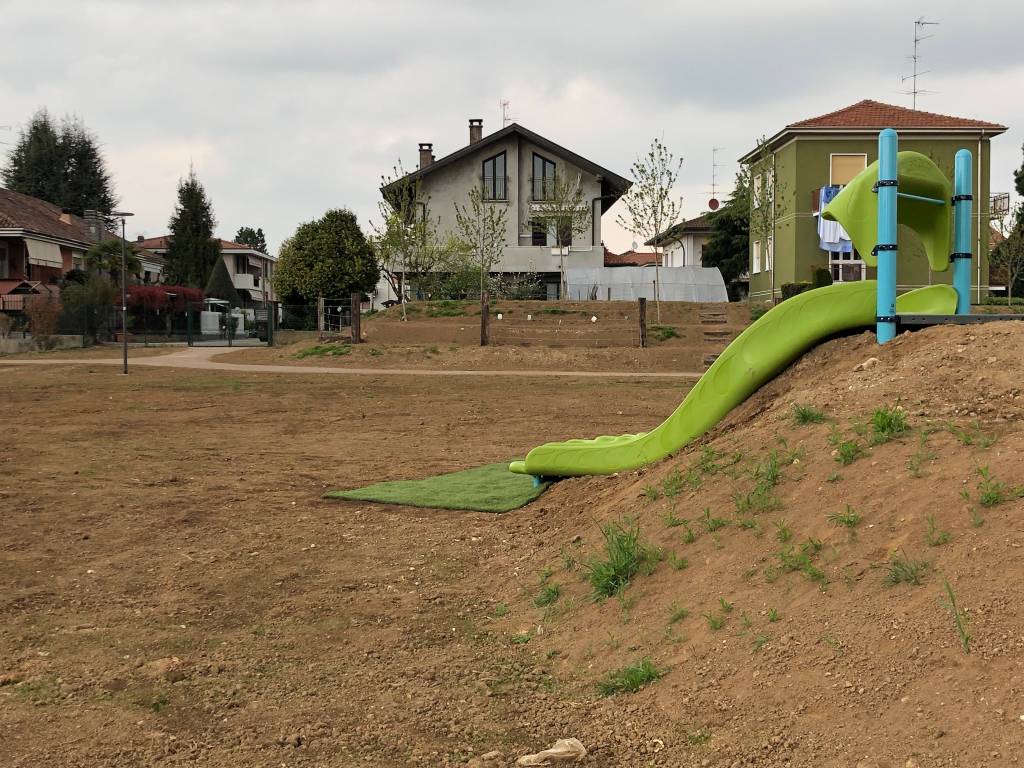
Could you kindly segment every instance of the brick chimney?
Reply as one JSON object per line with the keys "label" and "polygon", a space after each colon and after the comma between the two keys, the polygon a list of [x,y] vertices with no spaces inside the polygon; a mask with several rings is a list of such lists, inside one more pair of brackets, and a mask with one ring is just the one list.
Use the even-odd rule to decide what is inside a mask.
{"label": "brick chimney", "polygon": [[145,238],[144,236],[140,234],[141,235],[137,235],[137,242],[142,242],[146,239]]}
{"label": "brick chimney", "polygon": [[433,162],[432,143],[419,143],[419,168],[423,169],[429,166]]}
{"label": "brick chimney", "polygon": [[62,208],[59,218],[60,221],[65,224],[71,224],[71,210],[67,208]]}
{"label": "brick chimney", "polygon": [[482,137],[483,119],[469,119],[469,143],[474,144],[480,141]]}

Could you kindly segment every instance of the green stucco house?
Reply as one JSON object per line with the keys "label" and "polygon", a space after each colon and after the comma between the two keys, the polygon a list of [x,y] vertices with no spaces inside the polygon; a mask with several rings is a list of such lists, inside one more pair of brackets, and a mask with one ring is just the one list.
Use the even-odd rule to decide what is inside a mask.
{"label": "green stucco house", "polygon": [[[874,278],[875,269],[866,266],[841,229],[819,220],[819,211],[838,190],[877,158],[877,133],[888,126],[900,132],[899,150],[913,150],[931,157],[951,180],[956,150],[967,147],[973,155],[974,185],[973,284],[977,301],[988,294],[990,139],[1007,131],[1006,126],[986,121],[947,116],[865,100],[834,112],[790,124],[739,160],[750,169],[751,205],[750,259],[750,300],[763,301],[781,298],[782,284],[812,280],[816,269],[828,268],[835,282]],[[952,272],[931,272],[915,235],[901,226],[899,236],[898,288],[901,292],[936,283],[951,283]]]}

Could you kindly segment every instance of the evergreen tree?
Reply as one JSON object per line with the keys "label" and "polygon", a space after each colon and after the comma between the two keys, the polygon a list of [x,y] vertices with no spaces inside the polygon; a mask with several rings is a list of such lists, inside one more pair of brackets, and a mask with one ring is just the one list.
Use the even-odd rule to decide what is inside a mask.
{"label": "evergreen tree", "polygon": [[[1015,187],[1019,196],[1024,197],[1024,163],[1022,163],[1021,167],[1014,172]],[[1022,150],[1024,150],[1024,145],[1022,145]]]}
{"label": "evergreen tree", "polygon": [[[749,189],[746,170],[737,174],[734,191],[730,199],[716,211],[708,215],[712,230],[711,236],[703,251],[702,259],[705,266],[718,267],[727,286],[732,288],[731,284],[748,269],[749,235]],[[734,298],[732,289],[729,298]]]}
{"label": "evergreen tree", "polygon": [[250,227],[244,226],[239,228],[234,240],[236,243],[248,245],[255,250],[265,254],[269,253],[262,228],[254,229]]}
{"label": "evergreen tree", "polygon": [[215,220],[212,205],[194,171],[191,167],[188,176],[180,180],[178,186],[178,200],[174,213],[169,221],[170,241],[166,257],[166,269],[169,283],[197,287],[203,286],[216,261],[220,260],[220,244],[214,237]]}
{"label": "evergreen tree", "polygon": [[205,298],[213,298],[226,300],[233,306],[240,306],[242,302],[233,282],[223,258],[217,258],[212,268],[204,290]]}
{"label": "evergreen tree", "polygon": [[112,182],[95,138],[78,118],[70,117],[63,120],[58,128],[45,110],[39,110],[22,131],[2,173],[5,185],[12,190],[40,198],[80,216],[89,208],[108,214],[116,205]]}
{"label": "evergreen tree", "polygon": [[348,209],[334,209],[327,212],[318,220],[301,224],[293,236],[282,245],[273,279],[275,289],[280,296],[298,296],[308,302],[315,302],[319,296],[331,299],[345,299],[355,292],[369,293],[377,283],[380,273],[378,264],[370,244],[361,230],[354,214]]}
{"label": "evergreen tree", "polygon": [[4,184],[9,189],[59,205],[63,168],[60,137],[56,126],[46,110],[40,110],[21,132],[3,171]]}

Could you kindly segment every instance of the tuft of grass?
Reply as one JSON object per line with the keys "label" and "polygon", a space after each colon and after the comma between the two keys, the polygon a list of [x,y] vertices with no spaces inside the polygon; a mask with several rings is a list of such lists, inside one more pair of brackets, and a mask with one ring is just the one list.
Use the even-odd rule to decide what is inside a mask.
{"label": "tuft of grass", "polygon": [[772,488],[777,485],[781,478],[781,470],[778,451],[772,450],[764,459],[756,465],[753,471],[752,476],[756,482],[758,487]]}
{"label": "tuft of grass", "polygon": [[975,508],[971,507],[969,511],[970,511],[970,523],[972,527],[977,528],[981,527],[984,523],[984,518]]}
{"label": "tuft of grass", "polygon": [[826,479],[828,483],[835,483],[841,480],[842,478],[841,474],[837,471],[833,471]]}
{"label": "tuft of grass", "polygon": [[872,443],[876,445],[885,443],[906,433],[909,429],[905,411],[897,404],[896,406],[878,408],[873,412],[871,420]]}
{"label": "tuft of grass", "polygon": [[658,500],[661,496],[661,490],[656,485],[648,484],[643,488],[643,495],[649,500],[653,501]]}
{"label": "tuft of grass", "polygon": [[732,603],[727,602],[724,598],[720,597],[719,600],[719,604],[722,610],[723,614],[731,613],[734,607]]}
{"label": "tuft of grass", "polygon": [[965,654],[970,654],[970,649],[971,636],[968,630],[969,617],[959,608],[954,591],[949,582],[948,579],[944,579],[944,588],[946,593],[947,601],[939,601],[951,613],[961,646]]}
{"label": "tuft of grass", "polygon": [[528,631],[515,634],[510,639],[511,644],[521,645],[529,643],[533,638],[533,633]]}
{"label": "tuft of grass", "polygon": [[638,662],[609,672],[597,685],[599,693],[604,696],[609,696],[621,693],[630,693],[638,691],[647,685],[660,679],[665,673],[655,667],[649,658],[645,658]]}
{"label": "tuft of grass", "polygon": [[494,608],[492,615],[495,618],[501,618],[509,614],[510,610],[508,604],[503,602],[499,602]]}
{"label": "tuft of grass", "polygon": [[673,498],[679,494],[683,489],[685,480],[679,470],[675,469],[666,476],[662,482],[662,493],[667,498]]}
{"label": "tuft of grass", "polygon": [[778,510],[782,508],[782,503],[778,496],[772,492],[772,487],[758,482],[755,488],[746,494],[736,493],[733,497],[735,508],[738,515],[760,514]]}
{"label": "tuft of grass", "polygon": [[859,525],[862,519],[860,514],[852,509],[851,505],[847,504],[844,512],[828,514],[827,518],[829,522],[836,526],[841,526],[852,529]]}
{"label": "tuft of grass", "polygon": [[659,342],[663,342],[673,338],[678,338],[680,335],[674,326],[654,325],[649,326],[649,335]]}
{"label": "tuft of grass", "polygon": [[770,638],[764,634],[757,634],[752,641],[752,652],[758,652],[768,643]]}
{"label": "tuft of grass", "polygon": [[710,630],[714,631],[718,631],[725,625],[725,618],[723,617],[708,613],[704,615]]}
{"label": "tuft of grass", "polygon": [[327,344],[323,345],[316,345],[299,351],[294,355],[298,359],[302,359],[310,357],[341,356],[348,355],[351,351],[351,346],[347,344],[336,345],[334,344]]}
{"label": "tuft of grass", "polygon": [[778,612],[776,608],[770,608],[767,615],[768,621],[773,624],[779,620],[779,616]]}
{"label": "tuft of grass", "polygon": [[680,526],[684,524],[685,520],[686,519],[676,516],[674,506],[673,508],[665,512],[662,519],[666,528],[672,528]]}
{"label": "tuft of grass", "polygon": [[604,557],[595,557],[584,566],[587,571],[587,579],[591,585],[595,599],[600,600],[614,595],[624,589],[645,564],[656,558],[657,552],[641,541],[637,521],[625,519],[611,522],[600,528],[604,539]]}
{"label": "tuft of grass", "polygon": [[757,523],[755,519],[751,517],[742,517],[737,520],[736,523],[739,528],[745,530],[751,530],[757,528]]}
{"label": "tuft of grass", "polygon": [[669,554],[668,559],[669,564],[676,570],[685,570],[689,565],[688,559],[684,557],[680,558],[674,552]]}
{"label": "tuft of grass", "polygon": [[796,404],[794,406],[794,418],[797,424],[802,425],[823,423],[826,418],[824,413],[820,410],[811,406]]}
{"label": "tuft of grass", "polygon": [[858,442],[851,440],[844,440],[839,443],[836,448],[836,460],[845,467],[865,455],[864,449]]}
{"label": "tuft of grass", "polygon": [[548,584],[542,588],[540,592],[534,599],[534,605],[539,608],[547,607],[557,602],[561,594],[560,586],[556,584]]}
{"label": "tuft of grass", "polygon": [[901,551],[892,555],[886,567],[887,571],[885,581],[887,585],[892,586],[902,583],[917,585],[921,584],[921,578],[929,566],[928,562],[923,560],[915,560]]}
{"label": "tuft of grass", "polygon": [[981,479],[978,484],[979,500],[981,506],[987,508],[1001,504],[1006,500],[1005,483],[998,481],[992,477],[987,466],[979,466],[977,470]]}
{"label": "tuft of grass", "polygon": [[728,520],[721,518],[711,516],[710,508],[706,508],[703,515],[699,519],[700,524],[703,526],[708,533],[712,533],[724,527],[728,526]]}
{"label": "tuft of grass", "polygon": [[937,454],[927,446],[928,432],[922,431],[919,438],[918,450],[908,459],[907,466],[911,477],[918,478],[923,476],[922,468],[925,462],[935,461]]}
{"label": "tuft of grass", "polygon": [[683,537],[683,541],[688,544],[694,543],[697,539],[697,537],[688,520],[683,519],[682,524],[686,531]]}
{"label": "tuft of grass", "polygon": [[702,474],[715,474],[720,468],[716,461],[723,455],[711,446],[704,446],[697,463],[697,467]]}
{"label": "tuft of grass", "polygon": [[785,543],[791,540],[792,536],[792,531],[787,524],[785,520],[775,522],[776,532],[776,538],[780,543]]}
{"label": "tuft of grass", "polygon": [[689,616],[689,611],[686,609],[673,604],[670,608],[669,618],[668,620],[669,624],[675,624]]}
{"label": "tuft of grass", "polygon": [[929,514],[926,519],[927,528],[926,535],[926,540],[929,545],[934,547],[944,545],[952,538],[952,534],[948,531],[939,530],[934,514]]}

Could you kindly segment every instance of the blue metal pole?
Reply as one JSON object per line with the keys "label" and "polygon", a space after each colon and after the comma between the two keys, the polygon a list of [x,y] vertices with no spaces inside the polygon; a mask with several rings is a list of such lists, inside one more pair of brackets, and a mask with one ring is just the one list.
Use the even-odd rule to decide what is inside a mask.
{"label": "blue metal pole", "polygon": [[895,308],[897,276],[897,168],[898,134],[892,129],[887,128],[879,133],[879,174],[877,188],[878,222],[876,251],[878,264],[877,271],[876,334],[878,343],[883,344],[893,339],[896,332],[896,313]]}
{"label": "blue metal pole", "polygon": [[957,315],[969,315],[971,310],[970,298],[972,253],[971,248],[972,224],[972,156],[969,150],[960,148],[955,155],[954,178],[954,251],[950,257],[953,263],[953,284],[958,296]]}

